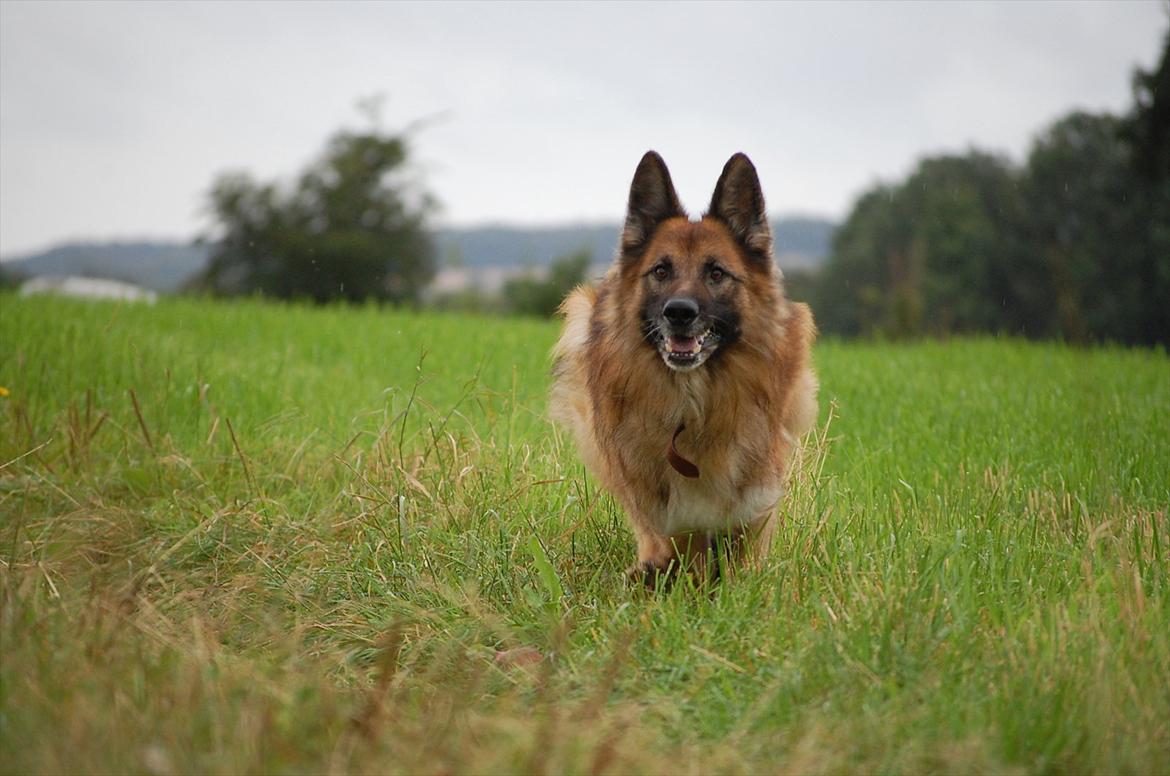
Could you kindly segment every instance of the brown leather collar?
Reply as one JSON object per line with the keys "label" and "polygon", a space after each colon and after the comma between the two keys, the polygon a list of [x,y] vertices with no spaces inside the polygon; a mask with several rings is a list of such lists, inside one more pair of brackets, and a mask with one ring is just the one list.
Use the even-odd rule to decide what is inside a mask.
{"label": "brown leather collar", "polygon": [[667,459],[670,464],[677,472],[685,477],[692,478],[699,478],[699,471],[697,465],[680,455],[677,450],[675,444],[678,436],[682,433],[685,428],[684,424],[680,423],[669,442],[666,454]]}

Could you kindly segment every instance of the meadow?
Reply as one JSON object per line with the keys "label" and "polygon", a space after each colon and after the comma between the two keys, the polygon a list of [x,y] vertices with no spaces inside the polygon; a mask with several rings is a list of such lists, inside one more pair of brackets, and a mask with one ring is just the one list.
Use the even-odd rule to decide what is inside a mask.
{"label": "meadow", "polygon": [[1170,358],[1163,352],[977,339],[907,344],[820,342],[815,353],[822,384],[820,426],[810,438],[767,564],[706,592],[684,586],[651,595],[623,583],[634,546],[619,509],[582,470],[569,441],[543,417],[555,323],[355,308],[167,299],[154,306],[0,296],[0,517],[0,773],[112,772],[649,773],[869,772],[1166,773],[1170,768]]}

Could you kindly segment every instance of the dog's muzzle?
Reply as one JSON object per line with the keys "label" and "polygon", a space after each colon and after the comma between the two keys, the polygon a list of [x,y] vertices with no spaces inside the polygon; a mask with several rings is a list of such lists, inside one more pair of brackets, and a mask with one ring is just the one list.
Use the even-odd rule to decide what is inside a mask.
{"label": "dog's muzzle", "polygon": [[706,360],[714,346],[716,340],[709,325],[704,322],[698,303],[693,299],[685,297],[675,297],[666,301],[662,309],[659,330],[661,337],[658,348],[666,364],[673,369],[684,371],[694,368]]}

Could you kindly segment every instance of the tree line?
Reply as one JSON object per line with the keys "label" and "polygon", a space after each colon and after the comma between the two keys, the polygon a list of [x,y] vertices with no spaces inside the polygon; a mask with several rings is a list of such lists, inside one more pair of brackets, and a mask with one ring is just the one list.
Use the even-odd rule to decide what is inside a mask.
{"label": "tree line", "polygon": [[794,277],[794,287],[812,302],[821,329],[845,336],[918,336],[992,332],[1079,342],[1108,341],[1136,344],[1170,344],[1170,81],[1168,33],[1159,64],[1151,72],[1136,71],[1133,81],[1134,105],[1125,115],[1075,112],[1057,120],[1037,136],[1024,163],[1018,166],[1005,156],[980,150],[923,159],[903,182],[876,185],[861,196],[835,236],[829,260],[816,277]]}
{"label": "tree line", "polygon": [[[259,294],[271,298],[322,303],[334,301],[377,301],[395,304],[420,304],[424,290],[437,273],[436,246],[429,222],[435,206],[434,197],[410,182],[408,133],[387,132],[380,127],[376,115],[371,115],[371,126],[362,131],[343,130],[331,137],[320,157],[308,166],[291,186],[274,181],[262,183],[239,171],[218,176],[209,193],[209,204],[217,229],[202,240],[211,247],[208,266],[188,286],[188,290],[226,296]],[[552,316],[565,294],[584,279],[592,255],[583,250],[553,260],[546,277],[519,277],[507,280],[497,300],[472,289],[430,301],[436,307],[473,312]]]}
{"label": "tree line", "polygon": [[[1123,115],[1075,112],[1056,121],[1037,136],[1024,163],[1018,165],[1004,155],[980,150],[924,158],[904,181],[876,185],[862,195],[835,236],[829,260],[817,274],[793,273],[789,281],[794,296],[811,300],[822,331],[845,336],[936,336],[991,332],[1080,342],[1109,341],[1137,344],[1170,343],[1170,32],[1155,68],[1133,74],[1133,107]],[[409,134],[382,131],[376,119],[366,131],[340,131],[291,186],[257,182],[242,172],[219,176],[210,190],[209,204],[218,228],[205,239],[211,247],[211,261],[193,287],[216,294],[262,294],[276,298],[418,303],[436,271],[436,250],[428,224],[436,201],[409,177]],[[574,254],[555,262],[548,278],[511,280],[499,305],[446,299],[446,305],[539,315],[550,315],[565,292],[583,278],[589,257]]]}
{"label": "tree line", "polygon": [[436,204],[432,196],[410,180],[408,135],[383,130],[373,115],[370,127],[363,131],[342,130],[330,138],[321,157],[308,166],[291,187],[276,182],[260,183],[240,171],[218,176],[209,193],[209,207],[217,228],[203,240],[212,246],[208,268],[193,281],[192,288],[218,295],[262,295],[279,299],[302,299],[316,302],[377,300],[398,304],[416,302],[436,271],[435,248],[428,222]]}

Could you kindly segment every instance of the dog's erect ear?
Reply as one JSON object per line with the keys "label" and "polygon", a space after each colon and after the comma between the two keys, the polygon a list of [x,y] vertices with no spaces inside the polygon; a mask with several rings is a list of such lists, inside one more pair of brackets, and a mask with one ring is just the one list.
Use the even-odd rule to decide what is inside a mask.
{"label": "dog's erect ear", "polygon": [[627,257],[639,255],[649,240],[658,224],[671,217],[685,216],[665,162],[655,151],[648,151],[643,157],[636,170],[630,190],[626,219],[621,238],[622,255]]}
{"label": "dog's erect ear", "polygon": [[772,234],[766,217],[764,198],[755,167],[744,153],[737,153],[728,160],[716,185],[708,213],[726,224],[734,236],[749,252],[765,259],[771,258]]}

